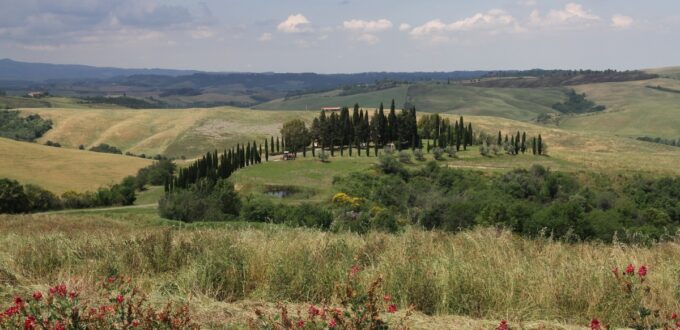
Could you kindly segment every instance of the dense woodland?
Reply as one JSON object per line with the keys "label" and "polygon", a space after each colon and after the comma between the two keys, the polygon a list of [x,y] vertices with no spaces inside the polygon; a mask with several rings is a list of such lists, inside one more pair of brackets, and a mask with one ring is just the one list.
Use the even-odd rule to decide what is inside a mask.
{"label": "dense woodland", "polygon": [[636,70],[632,71],[626,71],[606,70],[602,71],[588,70],[549,70],[533,69],[535,70],[517,71],[502,71],[487,73],[485,76],[487,79],[473,81],[473,85],[481,87],[500,87],[531,88],[550,87],[569,86],[594,83],[632,81],[653,79],[659,76],[655,74],[651,74]]}
{"label": "dense woodland", "polygon": [[33,141],[41,136],[51,129],[53,124],[51,120],[45,120],[38,115],[33,115],[23,116],[17,111],[0,110],[0,136],[21,141]]}
{"label": "dense woodland", "polygon": [[585,113],[602,111],[606,109],[606,107],[602,105],[597,105],[593,102],[586,99],[586,93],[578,94],[572,88],[567,94],[567,100],[564,102],[554,104],[552,108],[562,113],[567,114],[578,114]]}

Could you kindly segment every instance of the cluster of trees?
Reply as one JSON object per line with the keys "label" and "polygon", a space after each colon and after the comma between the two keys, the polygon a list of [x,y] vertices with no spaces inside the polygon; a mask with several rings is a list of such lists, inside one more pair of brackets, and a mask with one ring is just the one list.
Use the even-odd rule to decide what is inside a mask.
{"label": "cluster of trees", "polygon": [[264,152],[261,144],[258,146],[255,140],[252,144],[249,142],[245,145],[237,144],[236,147],[226,150],[220,154],[216,151],[207,153],[188,167],[180,169],[178,175],[165,183],[165,188],[166,192],[171,192],[176,189],[186,189],[197,182],[201,179],[207,178],[214,181],[219,178],[226,179],[235,171],[241,168],[260,163],[262,162],[261,154]]}
{"label": "cluster of trees", "polygon": [[50,140],[46,141],[45,145],[47,146],[56,147],[61,147],[61,144],[57,142],[54,142]]}
{"label": "cluster of trees", "polygon": [[461,148],[466,151],[468,146],[473,145],[475,141],[475,136],[473,132],[472,123],[465,124],[463,116],[460,116],[459,120],[451,124],[449,118],[443,118],[438,114],[423,115],[418,122],[418,131],[421,138],[433,140],[433,145],[430,146],[429,140],[427,144],[427,151],[430,152],[431,147],[440,148],[445,148],[448,146],[455,146],[458,152]]}
{"label": "cluster of trees", "polygon": [[537,137],[535,136],[528,139],[526,132],[520,133],[518,130],[515,135],[511,134],[508,136],[507,132],[504,137],[501,131],[499,131],[497,137],[495,137],[481,133],[479,139],[482,141],[479,150],[481,155],[486,156],[493,154],[496,155],[503,151],[511,155],[523,154],[529,151],[530,147],[533,155],[547,155],[548,150],[547,146],[540,133]]}
{"label": "cluster of trees", "polygon": [[572,113],[578,114],[583,113],[596,112],[605,110],[606,107],[602,105],[597,105],[593,102],[586,99],[586,93],[579,94],[575,92],[572,88],[567,94],[567,100],[561,103],[557,103],[552,106],[552,108],[562,113],[567,114]]}
{"label": "cluster of trees", "polygon": [[103,143],[100,144],[89,149],[89,151],[105,153],[118,154],[122,154],[122,151],[116,147],[115,146],[111,146],[107,144]]}
{"label": "cluster of trees", "polygon": [[36,114],[29,115],[24,117],[17,111],[0,110],[0,137],[4,137],[22,141],[32,141],[44,135],[47,131],[51,129],[53,124],[51,120],[45,120]]}
{"label": "cluster of trees", "polygon": [[[389,166],[379,166],[380,174],[357,172],[334,180],[335,188],[359,202],[342,207],[334,221],[344,221],[351,230],[362,231],[370,229],[398,230],[405,225],[423,226],[428,229],[456,231],[479,225],[505,227],[523,235],[532,236],[548,235],[569,240],[582,239],[615,240],[637,242],[662,239],[668,235],[672,237],[680,225],[680,178],[607,177],[598,175],[597,180],[579,180],[576,174],[553,172],[536,164],[529,169],[517,169],[501,175],[490,176],[482,172],[440,167],[435,161],[414,172],[400,167],[399,161],[389,161],[390,156],[384,154],[380,162],[390,162]],[[373,218],[377,213],[383,213],[381,223]]]}
{"label": "cluster of trees", "polygon": [[139,170],[135,178],[135,185],[138,190],[144,190],[146,185],[160,186],[171,182],[177,169],[176,165],[172,160],[166,159],[159,159],[148,166]]}
{"label": "cluster of trees", "polygon": [[333,112],[328,115],[322,110],[319,116],[313,120],[311,130],[311,138],[321,144],[322,149],[329,148],[332,155],[336,146],[340,147],[341,153],[346,146],[350,148],[354,145],[359,151],[362,145],[367,146],[372,142],[376,149],[387,144],[393,143],[397,149],[410,148],[414,149],[422,146],[418,132],[415,106],[402,110],[397,114],[393,99],[387,116],[382,102],[377,110],[371,115],[356,104],[351,115],[348,108],[342,108],[339,113]]}
{"label": "cluster of trees", "polygon": [[133,204],[136,198],[135,193],[135,178],[131,176],[126,178],[119,184],[115,184],[108,187],[103,187],[94,192],[90,192],[80,193],[72,191],[64,192],[60,197],[38,186],[29,184],[23,185],[14,180],[6,179],[0,179],[0,213],[23,213],[74,208],[82,208],[121,205],[121,206]]}
{"label": "cluster of trees", "polygon": [[672,146],[676,146],[680,147],[680,138],[676,139],[677,140],[670,139],[666,139],[658,137],[652,137],[644,136],[642,137],[638,137],[637,140],[655,143],[668,145]]}
{"label": "cluster of trees", "polygon": [[162,108],[168,106],[164,103],[159,101],[152,98],[148,100],[123,96],[114,97],[102,96],[96,96],[92,97],[88,97],[82,99],[84,103],[95,104],[110,104],[117,105],[128,108],[137,109]]}

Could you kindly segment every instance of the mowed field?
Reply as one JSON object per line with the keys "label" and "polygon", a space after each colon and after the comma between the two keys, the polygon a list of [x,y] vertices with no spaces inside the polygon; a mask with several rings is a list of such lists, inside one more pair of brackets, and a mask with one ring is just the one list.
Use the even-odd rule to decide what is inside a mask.
{"label": "mowed field", "polygon": [[680,138],[680,93],[676,93],[648,88],[645,86],[659,86],[676,90],[680,90],[680,80],[670,79],[655,79],[642,81],[580,85],[573,87],[576,91],[587,94],[587,98],[599,104],[605,104],[607,108],[604,112],[570,117],[566,117],[560,122],[560,126],[567,129],[589,132],[595,132],[633,137],[648,136],[675,139]]}
{"label": "mowed field", "polygon": [[36,184],[55,193],[61,193],[68,190],[82,191],[93,190],[105,185],[117,183],[126,176],[136,174],[138,169],[151,164],[150,160],[133,157],[93,152],[64,148],[58,148],[0,138],[0,177],[15,179],[23,183]]}
{"label": "mowed field", "polygon": [[244,143],[255,140],[262,142],[264,138],[279,134],[282,124],[288,120],[295,118],[311,119],[318,112],[274,111],[259,111],[242,108],[223,107],[219,108],[176,109],[148,109],[144,110],[122,109],[91,109],[49,108],[21,109],[25,113],[35,113],[54,122],[54,128],[46,133],[38,142],[43,143],[48,140],[58,142],[66,147],[75,148],[82,144],[86,148],[103,143],[112,145],[126,152],[137,154],[155,155],[160,154],[171,157],[195,157],[214,149],[222,150],[233,146],[237,143]]}

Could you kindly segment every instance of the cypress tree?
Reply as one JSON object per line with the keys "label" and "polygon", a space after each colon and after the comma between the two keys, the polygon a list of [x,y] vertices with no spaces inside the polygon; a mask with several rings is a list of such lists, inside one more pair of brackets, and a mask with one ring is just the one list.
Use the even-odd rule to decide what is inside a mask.
{"label": "cypress tree", "polygon": [[514,136],[511,136],[510,145],[510,153],[514,155],[515,153],[516,155],[515,149],[516,151],[515,146],[516,148],[515,140]]}
{"label": "cypress tree", "polygon": [[312,149],[311,147],[312,154],[313,159],[315,156],[315,151],[316,147],[315,147],[314,143],[312,143]]}
{"label": "cypress tree", "polygon": [[515,154],[519,154],[519,152],[521,148],[520,141],[520,135],[519,131],[518,131],[515,138],[515,142],[514,146],[515,150]]}
{"label": "cypress tree", "polygon": [[474,143],[474,136],[473,132],[472,125],[471,123],[468,123],[468,131],[467,129],[468,137],[468,142],[471,147]]}
{"label": "cypress tree", "polygon": [[330,154],[332,158],[334,155],[334,142],[332,138],[330,141]]}
{"label": "cypress tree", "polygon": [[306,153],[307,149],[306,150],[307,146],[305,144],[303,147],[303,157],[307,158],[306,157]]}
{"label": "cypress tree", "polygon": [[276,140],[276,153],[280,153],[280,145],[279,138],[277,135]]}
{"label": "cypress tree", "polygon": [[260,158],[258,162],[259,163],[261,163],[261,156],[263,152],[262,148],[263,149],[262,143],[261,145],[260,143],[259,149],[258,158]]}
{"label": "cypress tree", "polygon": [[273,155],[275,151],[274,146],[274,140],[273,136],[271,136],[270,145],[270,151]]}
{"label": "cypress tree", "polygon": [[378,154],[378,145],[376,142],[374,145],[374,154],[377,158]]}
{"label": "cypress tree", "polygon": [[536,137],[532,137],[532,154],[535,155],[536,155],[537,152]]}
{"label": "cypress tree", "polygon": [[524,132],[522,133],[521,142],[521,150],[522,154],[524,154],[526,150],[526,132]]}
{"label": "cypress tree", "polygon": [[542,155],[543,153],[543,144],[541,135],[539,133],[538,138],[537,145],[537,149],[538,155]]}
{"label": "cypress tree", "polygon": [[341,143],[339,147],[340,147],[340,155],[341,157],[344,156],[344,145]]}
{"label": "cypress tree", "polygon": [[501,131],[498,132],[497,145],[500,146],[502,145],[502,136]]}
{"label": "cypress tree", "polygon": [[269,162],[268,161],[269,155],[269,151],[267,143],[268,143],[266,138],[265,141],[265,161]]}
{"label": "cypress tree", "polygon": [[370,153],[369,155],[370,149],[370,144],[367,140],[366,145],[366,156],[369,157],[370,157]]}
{"label": "cypress tree", "polygon": [[349,157],[352,157],[352,144],[354,144],[350,142],[348,145],[349,149]]}
{"label": "cypress tree", "polygon": [[247,147],[245,151],[245,164],[246,166],[250,165],[251,157],[251,147],[250,142],[248,142]]}
{"label": "cypress tree", "polygon": [[427,140],[427,145],[426,149],[427,153],[430,153],[431,149],[430,140]]}

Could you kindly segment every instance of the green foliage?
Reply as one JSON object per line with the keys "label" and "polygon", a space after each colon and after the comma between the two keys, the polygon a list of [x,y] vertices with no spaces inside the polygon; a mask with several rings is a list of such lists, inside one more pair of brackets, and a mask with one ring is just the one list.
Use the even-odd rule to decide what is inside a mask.
{"label": "green foliage", "polygon": [[145,185],[149,184],[152,185],[163,185],[170,182],[177,168],[176,164],[170,160],[159,160],[148,166],[137,171],[136,182],[137,189],[143,189]]}
{"label": "green foliage", "polygon": [[296,152],[301,150],[305,147],[311,144],[311,137],[309,132],[303,120],[298,119],[294,119],[285,123],[284,123],[281,130],[281,134],[286,142],[286,148],[291,149],[288,151]]}
{"label": "green foliage", "polygon": [[216,181],[206,178],[201,178],[187,189],[176,189],[166,192],[165,196],[159,201],[158,210],[160,215],[165,218],[188,222],[203,221],[218,221],[234,219],[238,216],[241,208],[241,203],[240,198],[234,189],[233,183],[225,179],[219,179]]}
{"label": "green foliage", "polygon": [[148,100],[124,96],[116,97],[97,96],[95,97],[88,97],[83,99],[85,103],[92,104],[111,104],[134,109],[145,109],[162,108],[166,107],[166,104],[160,101],[154,100]]}
{"label": "green foliage", "polygon": [[122,154],[121,150],[113,146],[108,145],[108,144],[103,143],[96,146],[90,147],[89,151],[105,153],[118,154]]}
{"label": "green foliage", "polygon": [[581,113],[596,112],[605,110],[605,106],[601,105],[597,105],[593,102],[586,99],[585,93],[581,94],[576,93],[572,88],[567,94],[568,100],[562,103],[557,103],[553,105],[553,109],[566,114],[570,113],[574,113],[578,114]]}
{"label": "green foliage", "polygon": [[14,111],[0,110],[0,137],[4,137],[24,141],[33,141],[43,135],[52,128],[52,121],[43,119],[38,115],[30,115],[23,118],[18,111]]}
{"label": "green foliage", "polygon": [[249,197],[244,201],[240,216],[242,220],[246,221],[285,224],[295,227],[307,227],[323,229],[328,229],[333,221],[332,213],[325,207],[321,205],[307,203],[299,205],[290,205],[272,202],[271,200],[266,199]]}
{"label": "green foliage", "polygon": [[334,180],[334,187],[344,193],[361,199],[364,204],[350,222],[345,215],[336,218],[348,224],[350,230],[360,231],[375,227],[374,211],[369,218],[362,210],[390,210],[397,219],[429,229],[456,231],[479,225],[488,225],[509,228],[516,232],[530,236],[550,235],[568,240],[587,239],[642,241],[657,240],[673,234],[680,224],[680,180],[675,178],[663,178],[655,179],[638,177],[619,183],[622,187],[615,192],[611,191],[613,178],[582,184],[575,174],[550,171],[536,164],[529,169],[517,169],[504,174],[490,176],[481,172],[440,167],[432,161],[416,172],[406,171],[393,157],[382,155],[378,175],[356,173]]}

